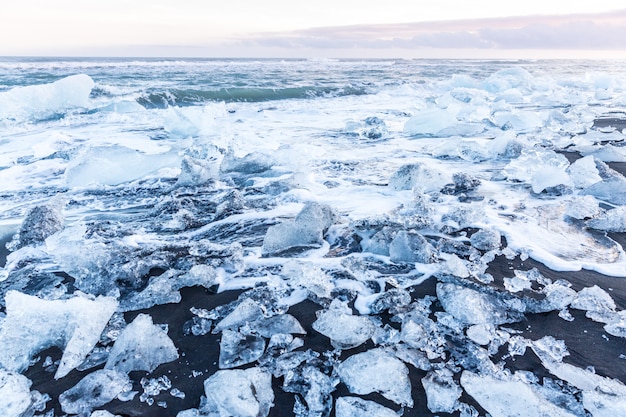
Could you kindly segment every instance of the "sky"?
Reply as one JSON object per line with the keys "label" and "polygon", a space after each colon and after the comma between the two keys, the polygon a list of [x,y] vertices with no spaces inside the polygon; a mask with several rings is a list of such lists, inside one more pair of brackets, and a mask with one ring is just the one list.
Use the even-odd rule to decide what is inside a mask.
{"label": "sky", "polygon": [[313,0],[228,0],[224,1],[194,0],[10,0],[2,8],[2,23],[0,27],[0,56],[132,56],[191,57],[421,58],[626,58],[626,5],[623,0],[521,0],[517,1],[457,0],[422,1],[418,0]]}

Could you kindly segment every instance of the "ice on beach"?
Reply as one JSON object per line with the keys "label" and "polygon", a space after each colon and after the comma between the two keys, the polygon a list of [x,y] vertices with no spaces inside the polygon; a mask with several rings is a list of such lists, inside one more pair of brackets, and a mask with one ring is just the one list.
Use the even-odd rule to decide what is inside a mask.
{"label": "ice on beach", "polygon": [[481,229],[471,235],[470,240],[471,245],[477,249],[485,251],[489,251],[497,249],[501,247],[501,234],[497,230],[493,229]]}
{"label": "ice on beach", "polygon": [[345,123],[345,132],[357,135],[366,140],[378,140],[387,136],[389,132],[384,120],[378,117],[372,116],[360,121],[351,120]]}
{"label": "ice on beach", "polygon": [[391,262],[403,262],[412,263],[416,262],[426,264],[436,261],[436,250],[422,235],[416,232],[402,230],[396,234],[395,238],[391,242],[389,246],[389,254]]}
{"label": "ice on beach", "polygon": [[60,200],[53,200],[50,204],[44,205],[39,205],[34,207],[28,212],[21,225],[18,233],[19,239],[18,247],[41,244],[51,235],[63,229],[65,220],[62,210],[62,204]]}
{"label": "ice on beach", "polygon": [[571,303],[571,307],[575,309],[587,311],[587,316],[603,315],[610,314],[614,312],[616,308],[615,302],[607,292],[595,284],[593,287],[585,287],[579,292]]}
{"label": "ice on beach", "polygon": [[519,157],[511,161],[502,171],[508,179],[525,182],[531,185],[533,192],[539,193],[547,188],[562,185],[572,185],[572,180],[565,170],[569,167],[569,163],[566,157],[553,151],[547,150],[542,150],[528,149],[523,151]]}
{"label": "ice on beach", "polygon": [[41,120],[53,117],[58,114],[63,114],[70,109],[89,106],[89,96],[96,83],[85,73],[69,76],[48,84],[19,87],[0,93],[0,121],[7,120],[22,122]]}
{"label": "ice on beach", "polygon": [[279,334],[299,334],[303,335],[307,333],[298,320],[293,316],[289,314],[281,314],[267,318],[263,318],[251,324],[251,326],[255,332],[266,338],[270,338],[274,335]]}
{"label": "ice on beach", "polygon": [[438,191],[442,189],[447,184],[451,182],[451,177],[433,167],[428,166],[422,162],[416,162],[401,166],[389,179],[389,187],[394,190],[398,191],[416,189],[426,193]]}
{"label": "ice on beach", "polygon": [[350,349],[362,344],[372,337],[376,329],[375,325],[368,317],[353,315],[351,310],[347,303],[334,299],[329,308],[318,313],[317,319],[312,325],[313,329],[331,339],[332,346],[338,349]]}
{"label": "ice on beach", "polygon": [[566,206],[565,214],[573,218],[581,220],[594,218],[596,216],[602,211],[600,211],[599,202],[592,195],[584,195],[582,196],[572,196]]}
{"label": "ice on beach", "polygon": [[404,132],[415,137],[443,137],[476,135],[482,132],[484,128],[481,124],[464,122],[458,119],[455,109],[450,109],[430,108],[419,112],[410,118],[404,125]]}
{"label": "ice on beach", "polygon": [[586,156],[573,162],[566,170],[576,188],[585,188],[603,180],[600,176],[593,156]]}
{"label": "ice on beach", "polygon": [[421,381],[425,391],[427,399],[427,405],[430,411],[435,413],[442,412],[451,413],[458,408],[458,401],[462,393],[461,389],[453,379],[452,372],[446,369],[430,371]]}
{"label": "ice on beach", "polygon": [[112,370],[103,369],[92,372],[86,376],[72,388],[62,393],[59,397],[59,402],[64,413],[73,414],[77,414],[81,416],[88,416],[93,409],[109,403],[119,395],[132,389],[132,384],[129,378],[125,373]]}
{"label": "ice on beach", "polygon": [[357,397],[339,397],[336,402],[335,409],[335,413],[336,417],[399,417],[396,412],[373,401],[364,400]]}
{"label": "ice on beach", "polygon": [[71,160],[65,172],[65,179],[68,187],[84,187],[98,185],[116,185],[140,179],[150,175],[157,174],[162,168],[178,168],[181,163],[181,159],[176,152],[170,152],[158,154],[148,154],[119,145],[112,145],[108,146],[96,146],[85,149]]}
{"label": "ice on beach", "polygon": [[620,206],[613,209],[606,210],[597,215],[593,218],[586,221],[587,226],[593,229],[609,232],[615,232],[619,233],[626,232],[626,206]]}
{"label": "ice on beach", "polygon": [[140,370],[152,372],[160,365],[178,359],[178,352],[174,344],[167,334],[160,326],[153,324],[152,317],[146,314],[139,314],[121,333],[115,342],[105,365],[105,369],[113,370],[126,373]]}
{"label": "ice on beach", "polygon": [[540,394],[539,389],[514,376],[508,377],[497,377],[489,375],[479,375],[466,370],[461,374],[461,384],[464,390],[470,395],[493,417],[510,417],[514,415],[518,417],[577,417],[575,414],[554,404]]}
{"label": "ice on beach", "polygon": [[0,414],[4,417],[22,417],[31,405],[32,399],[30,390],[31,382],[29,379],[22,375],[0,369]]}
{"label": "ice on beach", "polygon": [[3,347],[0,351],[0,363],[6,370],[22,372],[27,368],[32,357],[48,347],[57,346],[64,350],[55,378],[61,378],[82,363],[98,341],[103,330],[117,307],[117,303],[113,298],[105,297],[90,298],[80,295],[64,300],[44,300],[14,291],[9,291],[6,295],[6,317],[1,326],[0,333],[0,343]]}
{"label": "ice on beach", "polygon": [[581,195],[591,195],[599,200],[608,202],[617,205],[626,205],[626,178],[620,175],[615,175],[596,183],[581,190]]}
{"label": "ice on beach", "polygon": [[218,178],[219,172],[219,163],[221,155],[218,151],[212,153],[208,153],[201,158],[188,156],[184,156],[181,161],[181,168],[177,183],[177,185],[186,186],[202,185]]}
{"label": "ice on beach", "polygon": [[264,316],[263,310],[260,304],[256,301],[249,298],[246,298],[239,303],[229,314],[216,324],[214,331],[216,333],[225,329],[235,329],[242,325],[262,319]]}
{"label": "ice on beach", "polygon": [[411,385],[408,375],[408,370],[402,361],[380,349],[373,349],[365,352],[356,354],[348,358],[338,366],[338,372],[342,382],[346,384],[351,393],[363,395],[375,392],[379,393],[384,397],[402,406],[413,407],[413,400],[411,394]]}
{"label": "ice on beach", "polygon": [[303,207],[294,220],[281,223],[270,227],[267,231],[263,243],[262,250],[263,256],[276,256],[287,251],[321,247],[323,241],[323,236],[328,229],[336,220],[337,216],[331,207],[324,204],[313,202],[309,202]]}
{"label": "ice on beach", "polygon": [[269,170],[276,164],[276,160],[271,155],[264,153],[250,153],[242,157],[235,156],[233,152],[229,151],[224,157],[221,163],[220,170],[221,174],[239,174],[248,175],[259,174]]}
{"label": "ice on beach", "polygon": [[284,376],[283,391],[298,394],[305,400],[303,404],[297,395],[294,407],[294,414],[299,417],[304,416],[328,416],[332,409],[333,399],[331,395],[339,381],[336,375],[329,376],[315,366],[308,363],[304,363],[293,369],[287,371]]}
{"label": "ice on beach", "polygon": [[257,368],[250,368],[245,370],[220,370],[204,381],[204,387],[206,400],[202,402],[198,411],[200,416],[231,417],[266,417],[273,405],[274,395],[271,383],[271,374]]}
{"label": "ice on beach", "polygon": [[262,337],[252,334],[246,334],[231,330],[226,329],[222,331],[220,344],[219,365],[220,369],[233,368],[251,363],[257,361],[263,354],[265,350],[265,341]]}

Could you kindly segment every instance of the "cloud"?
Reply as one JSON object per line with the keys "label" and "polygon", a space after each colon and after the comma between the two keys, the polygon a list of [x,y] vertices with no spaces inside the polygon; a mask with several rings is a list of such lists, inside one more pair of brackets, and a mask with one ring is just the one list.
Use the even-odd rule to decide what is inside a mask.
{"label": "cloud", "polygon": [[626,50],[626,9],[608,13],[553,16],[535,16],[415,23],[379,25],[363,25],[317,28],[281,33],[263,34],[237,40],[242,45],[279,48],[345,49],[372,49],[451,48],[535,50]]}

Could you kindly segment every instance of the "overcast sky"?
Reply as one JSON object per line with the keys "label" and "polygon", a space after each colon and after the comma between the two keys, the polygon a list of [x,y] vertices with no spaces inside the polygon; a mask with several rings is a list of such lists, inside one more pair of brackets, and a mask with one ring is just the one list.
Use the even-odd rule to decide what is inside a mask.
{"label": "overcast sky", "polygon": [[2,7],[2,23],[0,27],[0,55],[146,56],[267,57],[405,57],[409,58],[432,57],[452,58],[555,57],[626,57],[626,5],[623,0],[521,0],[517,1],[455,0],[420,1],[416,0],[362,0],[356,1],[326,0],[305,1],[267,0],[106,0],[9,0]]}

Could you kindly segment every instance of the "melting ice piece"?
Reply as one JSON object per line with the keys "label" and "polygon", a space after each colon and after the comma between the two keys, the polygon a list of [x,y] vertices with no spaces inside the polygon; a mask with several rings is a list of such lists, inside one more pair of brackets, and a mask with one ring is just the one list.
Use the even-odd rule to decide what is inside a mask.
{"label": "melting ice piece", "polygon": [[607,393],[601,391],[603,390],[597,390],[595,391],[584,391],[582,395],[583,403],[584,408],[590,412],[593,417],[609,417],[622,416],[626,415],[626,398],[623,394]]}
{"label": "melting ice piece", "polygon": [[320,312],[317,319],[312,325],[315,330],[331,339],[331,344],[337,349],[350,349],[360,345],[372,337],[377,328],[368,317],[352,315],[352,312],[346,301],[345,303],[335,298],[332,302],[328,310]]}
{"label": "melting ice piece", "polygon": [[608,322],[604,327],[605,331],[610,334],[615,336],[620,337],[626,338],[626,310],[622,310],[612,316]]}
{"label": "melting ice piece", "polygon": [[402,166],[393,174],[389,180],[389,187],[396,191],[405,190],[417,189],[423,192],[428,193],[441,190],[444,186],[450,182],[451,176],[445,174],[420,162],[408,164]]}
{"label": "melting ice piece", "polygon": [[429,372],[422,380],[422,384],[426,393],[427,399],[427,405],[430,411],[435,413],[442,412],[451,413],[458,408],[458,400],[463,392],[454,380],[450,371],[443,369]]}
{"label": "melting ice piece", "polygon": [[63,229],[64,223],[64,217],[62,211],[62,206],[58,200],[50,204],[46,205],[36,206],[29,211],[21,225],[19,232],[19,247],[36,244],[40,244],[44,242],[46,238]]}
{"label": "melting ice piece", "polygon": [[263,338],[255,335],[248,335],[235,331],[225,329],[222,333],[220,344],[219,366],[221,369],[228,368],[233,368],[251,363],[259,359],[263,354],[265,350],[265,342]]}
{"label": "melting ice piece", "polygon": [[523,151],[519,158],[513,160],[503,169],[503,173],[511,180],[517,180],[530,183],[534,192],[539,193],[546,188],[556,186],[561,184],[568,185],[572,184],[570,177],[565,171],[568,167],[569,163],[566,157],[551,150],[544,150],[528,149]]}
{"label": "melting ice piece", "polygon": [[[291,370],[285,374],[283,386],[283,390],[287,392],[298,393],[304,398],[306,405],[297,402],[294,408],[295,414],[301,416],[328,416],[332,408],[332,398],[331,394],[338,383],[338,378],[329,376],[320,371],[316,366],[304,365]],[[299,407],[302,411],[295,411]]]}
{"label": "melting ice piece", "polygon": [[0,414],[4,417],[21,417],[31,404],[32,400],[30,391],[31,381],[25,376],[0,369]]}
{"label": "melting ice piece", "polygon": [[461,376],[461,384],[467,393],[473,397],[484,409],[494,417],[576,417],[576,415],[555,405],[542,396],[536,388],[514,377],[505,377],[501,379],[490,375],[480,375],[464,370]]}
{"label": "melting ice piece", "polygon": [[470,238],[470,242],[472,246],[480,250],[488,251],[493,250],[500,248],[501,244],[501,235],[497,230],[493,229],[481,229],[473,234]]}
{"label": "melting ice piece", "polygon": [[102,332],[118,305],[116,300],[110,297],[99,297],[92,299],[82,296],[76,296],[67,300],[44,300],[14,291],[8,291],[5,298],[7,315],[0,330],[0,364],[7,370],[21,372],[26,369],[32,356],[48,347],[57,346],[65,350],[55,376],[58,379],[68,374],[71,370],[80,365],[98,341]]}
{"label": "melting ice piece", "polygon": [[408,370],[402,361],[380,349],[373,349],[368,351],[351,356],[338,366],[338,372],[341,379],[352,393],[363,395],[374,392],[378,392],[386,398],[400,405],[413,407],[413,400],[411,396],[411,384],[408,375]]}
{"label": "melting ice piece", "polygon": [[262,319],[264,317],[262,308],[259,303],[249,298],[246,298],[238,304],[232,312],[225,317],[215,326],[214,333],[227,329],[235,328],[243,325],[246,323]]}
{"label": "melting ice piece", "polygon": [[248,154],[243,157],[236,157],[231,149],[224,157],[221,163],[220,170],[221,173],[232,173],[234,172],[244,174],[258,174],[267,171],[272,168],[272,166],[276,164],[276,160],[271,156],[267,154],[258,152]]}
{"label": "melting ice piece", "polygon": [[310,248],[318,248],[323,242],[323,235],[336,220],[336,215],[330,206],[314,202],[309,202],[303,208],[293,221],[287,221],[270,227],[267,231],[263,243],[262,250],[263,256],[274,256],[292,250],[300,250]]}
{"label": "melting ice piece", "polygon": [[569,174],[574,186],[578,188],[586,188],[598,182],[602,181],[593,156],[587,156],[577,160],[570,165],[566,170]]}
{"label": "melting ice piece", "polygon": [[271,384],[271,374],[257,368],[250,368],[245,370],[222,370],[218,371],[204,382],[206,401],[199,409],[200,415],[204,415],[224,417],[266,417],[273,405],[274,395]]}
{"label": "melting ice piece", "polygon": [[588,311],[587,315],[595,313],[604,314],[609,314],[614,312],[616,308],[615,302],[609,294],[604,290],[596,285],[589,287],[585,287],[579,292],[571,303],[571,307],[580,310]]}
{"label": "melting ice piece", "polygon": [[335,413],[336,417],[398,417],[398,415],[395,411],[371,401],[366,400],[356,397],[341,397],[336,400]]}
{"label": "melting ice piece", "polygon": [[306,332],[298,320],[294,316],[287,314],[282,314],[268,318],[263,318],[251,324],[254,331],[265,338],[269,338],[276,334],[306,334]]}
{"label": "melting ice piece", "polygon": [[59,397],[59,402],[64,413],[77,414],[83,416],[88,415],[94,408],[99,407],[108,403],[114,399],[120,394],[132,390],[132,384],[129,378],[125,373],[105,369],[93,372],[84,377],[81,381],[72,388],[62,393]]}
{"label": "melting ice piece", "polygon": [[431,263],[436,259],[435,250],[431,244],[420,234],[416,232],[401,230],[391,242],[389,246],[389,250],[390,260],[393,262],[406,262],[410,263],[414,262],[423,263]]}
{"label": "melting ice piece", "polygon": [[606,201],[613,204],[620,205],[626,205],[626,178],[618,174],[614,176],[604,179],[582,190],[579,194],[586,195],[590,195],[600,200]]}
{"label": "melting ice piece", "polygon": [[135,370],[154,371],[159,365],[178,359],[178,353],[174,344],[165,331],[158,325],[154,325],[151,316],[144,314],[140,314],[120,334],[112,348],[108,359],[105,365],[105,369],[128,373]]}
{"label": "melting ice piece", "polygon": [[592,218],[600,213],[600,209],[598,201],[594,197],[590,195],[583,196],[573,196],[569,202],[566,208],[566,215],[578,219]]}
{"label": "melting ice piece", "polygon": [[626,232],[626,206],[620,206],[610,210],[607,210],[586,222],[587,226],[593,229],[611,232]]}

